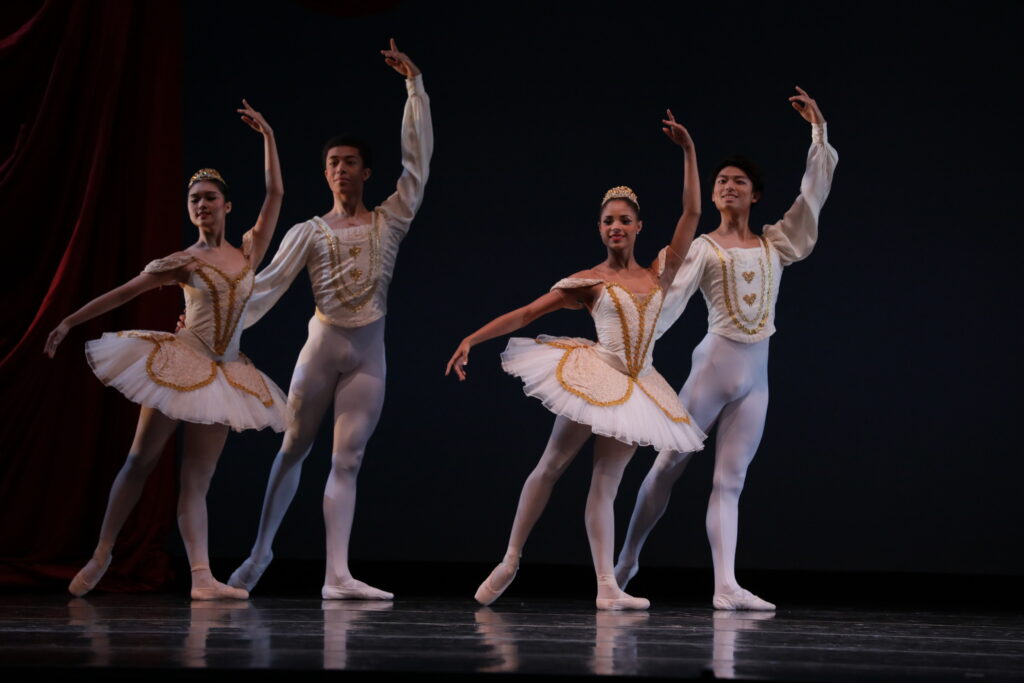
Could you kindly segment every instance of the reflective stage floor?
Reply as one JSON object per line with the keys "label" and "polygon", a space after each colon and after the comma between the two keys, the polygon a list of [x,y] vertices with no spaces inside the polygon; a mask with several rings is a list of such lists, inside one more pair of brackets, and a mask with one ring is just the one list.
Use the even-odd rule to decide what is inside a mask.
{"label": "reflective stage floor", "polygon": [[305,598],[257,596],[247,603],[190,602],[179,594],[120,595],[102,594],[76,599],[56,594],[9,593],[0,597],[0,661],[8,681],[36,677],[68,679],[212,679],[237,674],[238,680],[337,677],[342,669],[346,680],[401,673],[404,678],[430,678],[438,680],[493,679],[497,672],[565,677],[619,676],[628,678],[721,679],[793,681],[934,680],[1002,681],[1024,679],[1024,618],[1017,613],[957,610],[814,608],[781,609],[775,614],[717,612],[697,603],[658,603],[647,613],[602,613],[590,601],[512,598],[485,609],[464,598],[409,598],[390,603],[331,602]]}

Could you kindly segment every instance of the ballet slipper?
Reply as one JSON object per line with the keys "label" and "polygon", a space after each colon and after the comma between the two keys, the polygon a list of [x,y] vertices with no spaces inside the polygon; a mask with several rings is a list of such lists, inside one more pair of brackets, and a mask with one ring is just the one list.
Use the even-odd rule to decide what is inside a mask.
{"label": "ballet slipper", "polygon": [[250,556],[231,574],[227,583],[230,587],[240,588],[251,592],[260,579],[274,557],[271,552],[267,557],[264,562],[258,563]]}
{"label": "ballet slipper", "polygon": [[393,594],[376,588],[356,579],[349,579],[341,584],[335,585],[326,585],[322,587],[321,595],[323,600],[374,600],[389,601],[395,599]]}
{"label": "ballet slipper", "polygon": [[777,608],[775,605],[762,599],[745,589],[739,588],[734,591],[727,593],[723,592],[717,593],[713,596],[712,603],[714,608],[718,610],[740,610],[763,611],[773,611]]}
{"label": "ballet slipper", "polygon": [[650,601],[645,598],[631,596],[623,594],[625,596],[617,598],[596,598],[596,607],[600,610],[647,610],[650,606]]}
{"label": "ballet slipper", "polygon": [[[507,556],[495,568],[478,588],[474,596],[476,601],[485,606],[492,604],[510,585],[518,572],[518,559],[510,563]],[[496,576],[503,567],[506,574],[503,580]]]}
{"label": "ballet slipper", "polygon": [[190,595],[192,600],[199,601],[222,600],[248,600],[250,594],[246,590],[234,587],[218,582],[214,582],[213,586],[192,587]]}
{"label": "ballet slipper", "polygon": [[112,555],[108,555],[105,561],[102,562],[94,555],[80,571],[75,576],[70,583],[68,589],[71,594],[77,597],[81,597],[93,590],[104,575],[111,563],[112,559]]}
{"label": "ballet slipper", "polygon": [[644,610],[650,607],[649,599],[631,596],[625,593],[619,586],[614,575],[598,575],[598,596],[596,600],[596,607],[600,610]]}

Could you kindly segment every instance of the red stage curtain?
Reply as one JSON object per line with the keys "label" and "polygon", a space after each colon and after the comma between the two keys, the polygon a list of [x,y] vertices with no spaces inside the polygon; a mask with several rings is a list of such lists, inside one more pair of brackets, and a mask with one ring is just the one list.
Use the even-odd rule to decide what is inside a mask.
{"label": "red stage curtain", "polygon": [[[92,298],[133,277],[150,260],[181,249],[181,220],[185,191],[181,168],[182,12],[177,2],[108,0],[72,1],[6,3],[0,11],[0,86],[5,97],[0,110],[0,219],[4,236],[7,294],[0,297],[0,463],[0,584],[63,585],[91,555],[111,484],[132,440],[138,408],[114,390],[103,387],[87,368],[82,343],[108,330],[172,328],[182,302],[178,288],[164,288],[73,330],[52,361],[41,354],[46,335],[62,318]],[[116,546],[113,565],[100,587],[110,590],[147,589],[165,584],[172,576],[164,542],[174,525],[176,477],[174,447],[170,445]]]}

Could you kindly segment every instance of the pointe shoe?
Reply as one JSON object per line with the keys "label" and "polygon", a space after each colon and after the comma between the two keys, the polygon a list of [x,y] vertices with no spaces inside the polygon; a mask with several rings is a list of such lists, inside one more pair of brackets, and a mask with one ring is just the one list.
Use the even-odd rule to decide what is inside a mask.
{"label": "pointe shoe", "polygon": [[251,592],[260,579],[272,560],[274,555],[270,554],[263,563],[256,563],[251,556],[244,561],[230,576],[227,585],[232,587],[244,589]]}
{"label": "pointe shoe", "polygon": [[596,598],[596,607],[600,610],[647,610],[650,606],[650,601],[645,598],[624,595],[624,597],[616,598]]}
{"label": "pointe shoe", "polygon": [[[479,587],[474,596],[475,600],[482,605],[487,606],[493,603],[510,585],[514,579],[518,571],[518,563],[514,566],[503,560],[490,574]],[[498,581],[492,581],[497,573],[503,566],[507,568],[511,568],[511,573],[504,582]]]}
{"label": "pointe shoe", "polygon": [[716,593],[713,597],[712,603],[714,608],[720,610],[740,610],[763,611],[773,611],[777,608],[775,605],[762,599],[745,589],[741,588],[730,593]]}
{"label": "pointe shoe", "polygon": [[193,587],[190,594],[192,600],[200,601],[221,600],[248,600],[249,595],[248,591],[217,582],[213,586]]}
{"label": "pointe shoe", "polygon": [[336,585],[326,585],[322,587],[321,595],[323,600],[376,600],[389,601],[394,599],[394,594],[378,589],[355,579],[351,579],[342,584]]}
{"label": "pointe shoe", "polygon": [[[112,562],[112,555],[108,555],[106,561],[101,565],[94,556],[86,564],[75,576],[70,583],[68,589],[71,594],[77,597],[81,597],[93,590],[104,575]],[[95,567],[91,575],[87,573],[91,566]]]}

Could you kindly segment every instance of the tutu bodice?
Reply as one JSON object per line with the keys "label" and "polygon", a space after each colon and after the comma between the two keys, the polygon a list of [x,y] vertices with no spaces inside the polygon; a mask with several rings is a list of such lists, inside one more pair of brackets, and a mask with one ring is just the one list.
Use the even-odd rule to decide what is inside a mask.
{"label": "tutu bodice", "polygon": [[604,360],[621,372],[635,379],[641,376],[651,369],[654,332],[664,294],[659,286],[647,294],[637,294],[616,283],[605,283],[591,311],[595,324],[598,343],[594,347]]}
{"label": "tutu bodice", "polygon": [[247,302],[253,290],[254,275],[248,264],[236,274],[229,274],[214,265],[194,258],[196,266],[182,286],[185,299],[185,328],[217,358],[223,360],[235,360],[239,353],[239,342],[243,328],[241,324]]}

